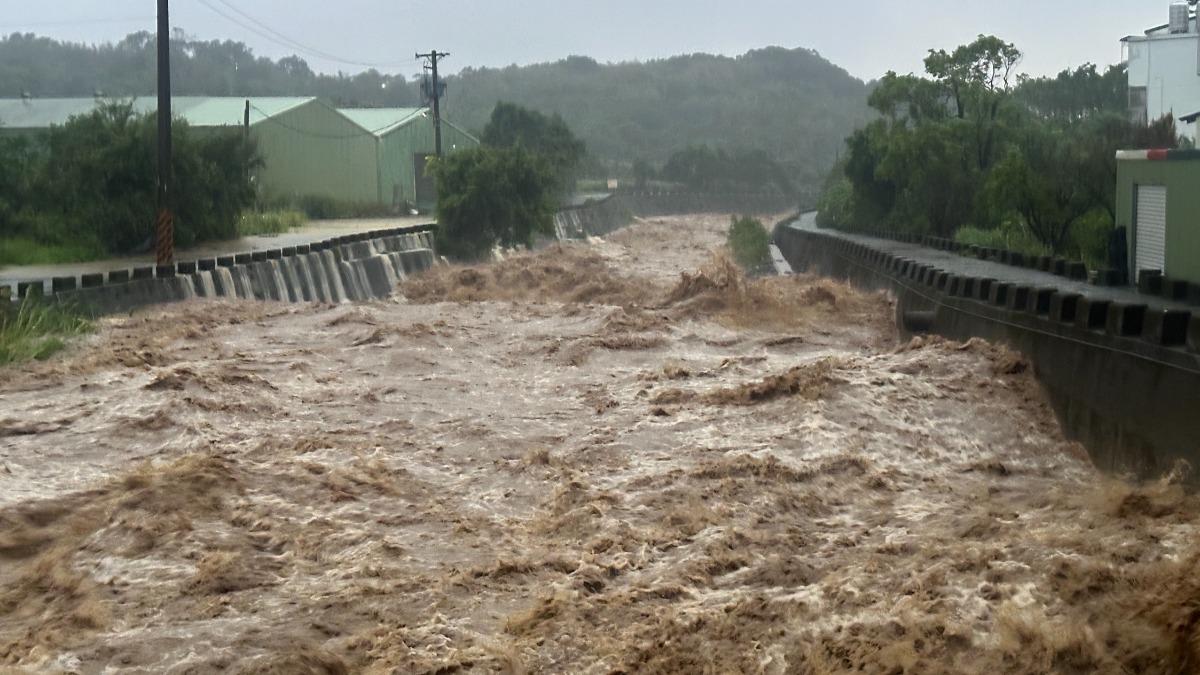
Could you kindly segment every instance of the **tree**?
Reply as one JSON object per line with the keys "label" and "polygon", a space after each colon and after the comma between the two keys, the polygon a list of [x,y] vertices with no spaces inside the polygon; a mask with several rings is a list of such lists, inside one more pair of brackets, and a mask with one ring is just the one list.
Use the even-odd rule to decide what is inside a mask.
{"label": "tree", "polygon": [[906,120],[915,124],[944,121],[948,113],[944,88],[937,83],[914,75],[898,75],[893,71],[889,71],[879,82],[868,98],[869,105],[894,123]]}
{"label": "tree", "polygon": [[483,146],[458,152],[434,162],[431,166],[438,188],[437,210],[439,223],[438,239],[439,251],[456,258],[471,260],[482,258],[497,245],[508,247],[531,247],[537,235],[553,236],[557,181],[547,162],[521,145],[504,148]]}
{"label": "tree", "polygon": [[745,270],[753,271],[765,268],[771,264],[770,247],[771,238],[762,222],[750,217],[745,216],[732,218],[730,228],[727,234],[727,243],[736,262]]}
{"label": "tree", "polygon": [[635,183],[638,190],[644,190],[650,180],[654,178],[655,174],[654,168],[644,159],[640,158],[635,160],[632,167],[632,171]]}
{"label": "tree", "polygon": [[542,158],[556,177],[562,191],[570,191],[574,188],[575,173],[586,152],[586,147],[583,142],[576,138],[561,117],[557,114],[550,116],[509,103],[500,102],[496,104],[489,121],[483,132],[481,139],[484,144],[496,148],[523,148]]}
{"label": "tree", "polygon": [[1063,70],[1055,78],[1022,78],[1015,93],[1028,109],[1043,119],[1066,123],[1123,110],[1126,106],[1128,94],[1127,64],[1110,65],[1102,74],[1094,64],[1088,63],[1073,70],[1069,69]]}
{"label": "tree", "polygon": [[1098,205],[1078,170],[1084,158],[1067,132],[1040,125],[1027,125],[1018,143],[1012,147],[988,178],[987,189],[993,204],[1017,212],[1034,236],[1056,254],[1064,251],[1069,241],[1072,225]]}
{"label": "tree", "polygon": [[[137,249],[151,237],[156,202],[156,115],[137,116],[129,103],[112,103],[75,118],[35,139],[10,139],[0,144],[0,207],[1,235],[28,238],[45,245],[87,242],[107,253],[124,253]],[[262,163],[253,144],[238,133],[195,136],[183,120],[172,121],[174,189],[169,202],[176,216],[176,241],[183,247],[199,241],[234,237],[239,214],[254,203],[255,192],[248,175]]]}

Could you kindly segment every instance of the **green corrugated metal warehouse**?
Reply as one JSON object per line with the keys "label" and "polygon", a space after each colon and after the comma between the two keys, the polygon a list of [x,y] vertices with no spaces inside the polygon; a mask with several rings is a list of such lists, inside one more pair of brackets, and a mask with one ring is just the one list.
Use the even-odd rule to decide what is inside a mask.
{"label": "green corrugated metal warehouse", "polygon": [[[423,174],[427,158],[435,152],[435,134],[431,111],[424,108],[400,108],[350,109],[344,108],[339,111],[376,138],[377,183],[379,203],[397,206],[409,205],[424,209],[431,209],[436,199],[435,189],[431,179]],[[479,140],[461,128],[442,119],[443,150],[448,154],[457,150],[479,145]]]}
{"label": "green corrugated metal warehouse", "polygon": [[1117,226],[1126,229],[1130,272],[1135,280],[1140,270],[1157,270],[1172,279],[1200,284],[1200,150],[1120,151],[1117,156]]}
{"label": "green corrugated metal warehouse", "polygon": [[[264,167],[256,174],[260,192],[267,199],[321,196],[348,202],[379,203],[377,138],[328,104],[312,97],[174,97],[173,113],[200,131],[241,133],[248,100],[250,131],[264,160]],[[91,98],[65,99],[28,99],[0,99],[0,132],[7,134],[37,133],[55,125],[65,124],[71,117],[93,111],[103,100]],[[136,113],[149,113],[156,110],[156,100],[153,96],[130,99]]]}

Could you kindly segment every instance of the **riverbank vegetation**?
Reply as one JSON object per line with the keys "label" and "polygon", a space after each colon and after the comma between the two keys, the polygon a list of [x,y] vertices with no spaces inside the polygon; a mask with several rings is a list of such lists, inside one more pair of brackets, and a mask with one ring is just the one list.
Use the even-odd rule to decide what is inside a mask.
{"label": "riverbank vegetation", "polygon": [[554,213],[574,186],[576,172],[586,152],[586,145],[576,137],[559,116],[548,116],[513,104],[499,103],[483,132],[481,146],[461,151],[433,162],[433,171],[438,187],[438,251],[456,259],[477,260],[486,256],[495,247],[531,247],[537,238],[554,236]]}
{"label": "riverbank vegetation", "polygon": [[0,366],[32,360],[44,360],[65,348],[67,340],[90,331],[91,323],[70,308],[29,295],[18,306],[6,301],[0,303]]}
{"label": "riverbank vegetation", "polygon": [[750,273],[759,272],[768,269],[771,265],[770,246],[771,238],[766,228],[761,221],[748,216],[732,217],[730,228],[727,234],[727,244],[734,259],[743,269]]}
{"label": "riverbank vegetation", "polygon": [[[136,115],[131,104],[117,102],[104,105],[35,137],[0,137],[0,264],[71,262],[150,250],[156,209],[156,115]],[[255,190],[248,176],[261,163],[253,143],[240,134],[194,135],[185,121],[175,120],[172,125],[173,150],[173,188],[168,201],[175,216],[175,243],[182,248],[199,242],[235,238],[242,215],[254,204]]]}
{"label": "riverbank vegetation", "polygon": [[1116,151],[1133,147],[1177,147],[1181,142],[1170,117],[1144,128],[1127,120],[1127,76],[1122,64],[1102,71],[1089,64],[1052,78],[1030,79],[1017,74],[1022,54],[1014,45],[990,36],[982,37],[951,52],[930,50],[923,76],[887,73],[867,100],[879,117],[847,138],[847,153],[828,178],[820,203],[820,225],[851,230],[882,227],[1031,252],[1073,256],[1103,267],[1107,261],[1108,238],[1115,221]]}

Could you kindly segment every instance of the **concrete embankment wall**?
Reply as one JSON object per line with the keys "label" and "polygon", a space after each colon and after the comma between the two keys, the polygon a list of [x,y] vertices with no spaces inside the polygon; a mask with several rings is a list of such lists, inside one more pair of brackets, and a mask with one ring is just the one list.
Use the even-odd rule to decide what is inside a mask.
{"label": "concrete embankment wall", "polygon": [[22,284],[21,294],[44,292],[96,316],[129,311],[148,305],[199,298],[236,298],[296,302],[326,302],[359,301],[389,296],[403,278],[427,270],[434,264],[433,225],[354,234],[305,245],[153,267],[145,267],[77,277],[59,277],[44,283]]}
{"label": "concrete embankment wall", "polygon": [[952,274],[834,234],[801,229],[785,224],[776,228],[774,241],[794,269],[844,279],[864,288],[888,290],[896,296],[898,319],[910,326],[958,340],[978,337],[1009,346],[1029,359],[1067,435],[1085,444],[1099,469],[1151,479],[1171,471],[1181,459],[1192,465],[1191,483],[1200,485],[1200,317],[1168,312],[1147,312],[1144,306],[1091,299],[1080,294],[1047,287],[1032,287]]}
{"label": "concrete embankment wall", "polygon": [[617,195],[607,196],[589,200],[582,204],[563,209],[554,216],[554,234],[559,239],[585,239],[589,237],[601,237],[628,224],[633,219],[633,215]]}

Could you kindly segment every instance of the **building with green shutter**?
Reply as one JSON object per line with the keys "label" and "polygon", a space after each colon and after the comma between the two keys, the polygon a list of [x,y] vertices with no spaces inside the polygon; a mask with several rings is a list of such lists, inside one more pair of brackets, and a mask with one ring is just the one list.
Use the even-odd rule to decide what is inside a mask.
{"label": "building with green shutter", "polygon": [[1200,150],[1135,150],[1118,152],[1117,159],[1116,213],[1117,226],[1125,229],[1128,249],[1129,268],[1132,278],[1136,279],[1139,272],[1157,270],[1170,279],[1200,284]]}

